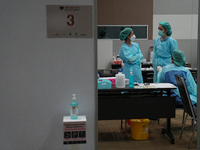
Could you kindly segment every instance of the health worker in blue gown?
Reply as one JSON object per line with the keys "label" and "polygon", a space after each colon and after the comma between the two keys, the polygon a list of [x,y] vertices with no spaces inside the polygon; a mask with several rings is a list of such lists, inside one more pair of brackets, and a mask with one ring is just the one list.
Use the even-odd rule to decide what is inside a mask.
{"label": "health worker in blue gown", "polygon": [[125,74],[125,78],[128,79],[129,77],[130,71],[132,70],[134,78],[134,82],[143,83],[143,79],[142,75],[141,68],[140,66],[143,60],[143,54],[142,54],[138,44],[134,42],[133,42],[136,37],[134,34],[133,30],[130,28],[124,28],[120,33],[119,37],[121,41],[125,41],[122,45],[120,50],[119,53],[120,58],[123,60],[124,65],[122,73]]}
{"label": "health worker in blue gown", "polygon": [[171,96],[177,97],[176,98],[176,105],[181,106],[179,105],[183,105],[182,102],[181,98],[177,85],[176,80],[174,74],[177,74],[185,79],[186,84],[189,94],[191,101],[193,105],[196,105],[197,101],[197,85],[190,71],[186,68],[185,69],[186,62],[184,54],[181,50],[174,50],[171,57],[172,61],[172,64],[166,65],[163,69],[161,68],[158,69],[158,83],[170,83],[176,86],[177,88],[177,89],[172,90],[172,92]]}
{"label": "health worker in blue gown", "polygon": [[176,40],[170,37],[172,35],[172,31],[171,27],[169,23],[165,21],[163,21],[159,23],[158,30],[158,34],[160,36],[156,38],[154,42],[154,47],[153,52],[154,56],[152,62],[154,70],[154,84],[157,80],[157,67],[163,67],[169,64],[171,64],[171,59],[172,53],[174,50],[178,50],[178,45]]}

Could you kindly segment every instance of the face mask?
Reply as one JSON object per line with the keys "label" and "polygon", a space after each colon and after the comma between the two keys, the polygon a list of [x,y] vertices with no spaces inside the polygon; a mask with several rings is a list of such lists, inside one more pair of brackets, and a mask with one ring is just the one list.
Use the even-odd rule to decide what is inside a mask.
{"label": "face mask", "polygon": [[130,40],[133,41],[135,40],[136,36],[134,35],[132,36],[131,36]]}
{"label": "face mask", "polygon": [[163,31],[159,30],[158,33],[159,36],[163,36],[163,34],[164,36]]}

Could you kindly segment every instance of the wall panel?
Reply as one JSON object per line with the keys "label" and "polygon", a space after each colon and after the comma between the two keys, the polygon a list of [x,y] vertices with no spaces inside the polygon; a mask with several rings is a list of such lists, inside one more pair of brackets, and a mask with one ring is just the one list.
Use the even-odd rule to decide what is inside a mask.
{"label": "wall panel", "polygon": [[198,19],[197,15],[178,15],[169,15],[165,14],[167,15],[154,15],[153,18],[153,38],[154,40],[157,36],[158,38],[158,28],[159,22],[164,21],[166,21],[170,23],[172,30],[172,35],[171,37],[175,39],[197,39],[197,23]]}
{"label": "wall panel", "polygon": [[112,62],[113,52],[113,40],[110,40],[98,39],[98,69],[109,69],[111,68],[111,64],[110,63]]}
{"label": "wall panel", "polygon": [[192,67],[197,67],[197,39],[178,39],[177,41],[178,45],[178,49],[183,51],[185,55],[186,61],[189,63],[191,63]]}
{"label": "wall panel", "polygon": [[[1,42],[0,54],[0,74],[1,78],[0,91],[1,98],[0,103],[0,140],[1,150],[78,150],[95,150],[97,145],[96,140],[97,130],[95,125],[97,117],[95,103],[97,101],[96,96],[97,91],[96,86],[96,37],[94,32],[93,38],[47,38],[46,17],[46,5],[52,4],[59,5],[90,5],[95,8],[93,0],[77,0],[73,1],[69,0],[38,0],[30,1],[18,0],[17,2],[11,1],[0,1],[0,8],[2,13],[0,14],[1,22],[1,34],[0,38]],[[70,115],[70,105],[73,93],[77,93],[77,100],[79,103],[79,114],[87,116],[87,144],[63,145],[63,116]],[[93,31],[95,31],[96,23],[93,17]],[[92,11],[95,18],[94,10]]]}
{"label": "wall panel", "polygon": [[113,0],[97,0],[97,25],[113,25]]}
{"label": "wall panel", "polygon": [[154,9],[153,13],[156,14],[191,14],[196,13],[197,15],[198,11],[198,7],[197,6],[198,0],[154,0],[154,5],[153,9]]}
{"label": "wall panel", "polygon": [[153,0],[139,0],[141,1],[135,0],[126,0],[125,2],[121,0],[98,0],[98,25],[148,25],[148,39],[151,40],[152,38],[152,34],[153,8]]}

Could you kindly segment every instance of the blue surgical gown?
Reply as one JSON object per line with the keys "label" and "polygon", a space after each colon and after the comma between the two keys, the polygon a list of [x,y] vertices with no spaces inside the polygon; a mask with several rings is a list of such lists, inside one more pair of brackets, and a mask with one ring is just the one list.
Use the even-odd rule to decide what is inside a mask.
{"label": "blue surgical gown", "polygon": [[123,61],[124,65],[122,73],[125,74],[125,78],[127,79],[129,78],[130,70],[132,70],[134,78],[134,82],[143,83],[143,79],[142,75],[141,68],[140,66],[143,60],[143,54],[142,54],[138,44],[133,42],[131,42],[131,48],[128,44],[124,43],[123,43],[119,52],[119,55],[120,57]]}
{"label": "blue surgical gown", "polygon": [[177,41],[170,37],[168,37],[162,42],[160,38],[161,38],[160,36],[156,38],[154,42],[154,47],[153,51],[154,55],[152,63],[153,63],[154,73],[154,84],[157,80],[157,66],[159,66],[163,67],[169,64],[171,64],[171,59],[172,53],[174,50],[178,50],[178,46]]}
{"label": "blue surgical gown", "polygon": [[197,103],[197,85],[190,71],[186,68],[182,66],[183,67],[179,67],[173,64],[170,64],[166,66],[162,69],[162,71],[158,73],[158,83],[170,83],[176,86],[177,88],[172,90],[172,95],[170,96],[176,96],[176,104],[180,105],[181,104],[182,104],[181,96],[180,95],[177,85],[174,74],[177,74],[181,76],[185,79],[186,84],[190,97],[191,101],[193,105]]}

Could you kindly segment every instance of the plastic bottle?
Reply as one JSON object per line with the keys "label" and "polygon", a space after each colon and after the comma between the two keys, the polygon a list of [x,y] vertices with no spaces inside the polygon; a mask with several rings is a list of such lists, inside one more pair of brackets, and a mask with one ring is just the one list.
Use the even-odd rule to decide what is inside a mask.
{"label": "plastic bottle", "polygon": [[76,100],[76,96],[75,98],[76,94],[72,94],[73,98],[71,99],[73,100],[71,104],[70,102],[70,113],[71,119],[78,119],[78,102]]}
{"label": "plastic bottle", "polygon": [[113,57],[113,61],[116,61],[116,59],[114,55]]}
{"label": "plastic bottle", "polygon": [[132,88],[133,88],[134,82],[134,77],[132,71],[133,70],[130,70],[129,81],[129,87]]}
{"label": "plastic bottle", "polygon": [[119,88],[125,88],[125,75],[120,72],[117,72],[119,73],[115,75],[116,79],[116,87]]}

